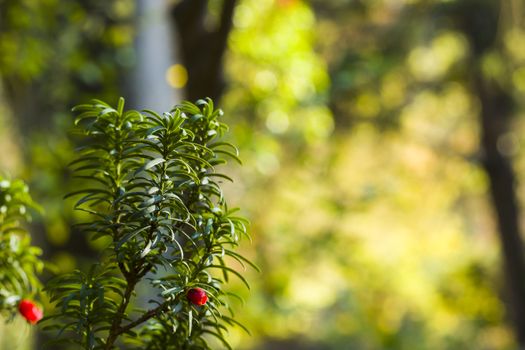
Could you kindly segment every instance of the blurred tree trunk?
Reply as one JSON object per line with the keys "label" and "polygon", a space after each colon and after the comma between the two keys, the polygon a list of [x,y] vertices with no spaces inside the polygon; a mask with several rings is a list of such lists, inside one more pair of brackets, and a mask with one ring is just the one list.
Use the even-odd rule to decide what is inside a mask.
{"label": "blurred tree trunk", "polygon": [[177,54],[177,47],[178,41],[177,36],[171,29],[171,17],[168,10],[172,7],[167,1],[151,0],[136,0],[136,27],[135,44],[136,62],[133,73],[127,82],[132,98],[127,98],[127,107],[139,110],[149,108],[159,111],[168,111],[181,99],[181,91],[170,87],[165,78],[166,72],[173,63]]}
{"label": "blurred tree trunk", "polygon": [[494,0],[465,0],[458,3],[453,10],[456,14],[459,25],[469,42],[473,52],[468,66],[472,67],[471,74],[471,85],[480,102],[480,112],[479,116],[480,130],[480,144],[484,168],[489,178],[490,192],[492,203],[496,216],[502,253],[503,268],[506,280],[507,310],[513,322],[517,341],[521,348],[525,349],[525,258],[519,220],[520,213],[516,191],[516,180],[511,161],[501,146],[503,138],[509,130],[511,124],[514,104],[510,92],[494,80],[484,75],[481,63],[484,55],[492,50],[500,50],[499,40],[502,2]]}
{"label": "blurred tree trunk", "polygon": [[208,0],[184,0],[174,6],[171,13],[179,39],[179,50],[183,63],[187,70],[189,79],[186,89],[186,98],[192,101],[200,98],[211,97],[216,103],[223,91],[225,84],[223,70],[223,57],[227,47],[227,39],[232,27],[232,23],[236,0],[224,0],[218,22],[213,30],[208,29],[205,22],[208,15]]}
{"label": "blurred tree trunk", "polygon": [[525,259],[523,251],[523,242],[519,225],[519,208],[515,185],[516,181],[511,162],[498,146],[509,128],[511,102],[509,96],[489,81],[485,80],[480,73],[477,77],[475,86],[481,103],[480,119],[481,127],[481,145],[483,149],[483,164],[490,181],[490,192],[494,209],[496,214],[502,251],[503,261],[507,284],[508,302],[508,311],[514,322],[516,336],[521,347],[525,349]]}

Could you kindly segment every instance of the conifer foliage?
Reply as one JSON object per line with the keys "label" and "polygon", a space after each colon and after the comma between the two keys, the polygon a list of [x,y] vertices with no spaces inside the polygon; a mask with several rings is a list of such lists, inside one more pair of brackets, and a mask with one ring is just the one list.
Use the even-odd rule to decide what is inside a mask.
{"label": "conifer foliage", "polygon": [[[85,138],[85,144],[78,151],[78,158],[71,163],[74,175],[89,185],[66,196],[78,198],[75,208],[88,214],[91,219],[78,225],[91,239],[107,241],[107,248],[101,253],[99,261],[86,271],[79,270],[55,277],[46,287],[56,312],[47,318],[47,329],[58,330],[58,342],[73,342],[85,349],[112,349],[121,347],[143,349],[210,349],[210,339],[215,338],[229,348],[223,334],[230,326],[238,325],[228,304],[228,294],[221,288],[231,275],[247,284],[241,273],[227,264],[235,261],[236,266],[254,265],[234,250],[242,236],[248,237],[246,222],[227,206],[220,183],[231,178],[217,171],[217,167],[230,159],[239,161],[236,147],[219,139],[227,130],[227,126],[219,120],[223,112],[214,108],[211,100],[200,100],[195,103],[183,102],[168,113],[158,114],[152,111],[124,110],[124,100],[120,99],[116,109],[98,100],[74,108],[78,130]],[[138,305],[146,306],[142,309],[131,309]],[[199,290],[199,298],[192,296]]]}
{"label": "conifer foliage", "polygon": [[20,304],[32,304],[32,309],[40,313],[39,315],[20,312],[29,322],[36,323],[42,317],[40,309],[32,300],[37,295],[41,285],[36,274],[43,270],[43,262],[38,258],[41,253],[40,248],[31,245],[30,236],[25,225],[30,221],[29,208],[39,209],[30,197],[27,185],[22,180],[11,180],[0,177],[0,313],[10,320],[16,315],[20,308]]}

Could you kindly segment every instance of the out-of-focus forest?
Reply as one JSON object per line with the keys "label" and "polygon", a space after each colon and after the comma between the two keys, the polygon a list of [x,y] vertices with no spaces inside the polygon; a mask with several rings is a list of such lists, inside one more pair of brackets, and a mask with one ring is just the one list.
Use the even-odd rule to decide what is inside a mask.
{"label": "out-of-focus forest", "polygon": [[[92,260],[100,247],[88,245],[85,237],[71,226],[83,218],[63,196],[72,182],[68,166],[78,142],[70,132],[72,121],[70,107],[96,97],[114,104],[123,95],[129,106],[165,111],[179,100],[212,97],[222,109],[231,128],[230,139],[239,146],[244,166],[225,170],[236,179],[225,192],[250,220],[253,243],[243,242],[242,249],[262,270],[243,272],[251,284],[250,292],[234,280],[230,287],[245,297],[245,304],[237,306],[236,318],[249,328],[251,335],[236,327],[228,335],[234,350],[325,349],[517,349],[525,346],[525,262],[522,238],[525,165],[524,139],[525,125],[525,6],[520,0],[174,0],[77,0],[0,0],[0,173],[28,181],[34,198],[46,211],[32,222],[33,242],[44,249],[44,258],[65,272]],[[0,327],[0,349],[40,349],[47,338],[20,320]]]}

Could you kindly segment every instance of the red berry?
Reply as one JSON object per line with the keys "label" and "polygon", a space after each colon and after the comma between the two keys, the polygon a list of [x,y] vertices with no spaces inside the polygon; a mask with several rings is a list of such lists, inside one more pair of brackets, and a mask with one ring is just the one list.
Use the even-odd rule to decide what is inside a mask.
{"label": "red berry", "polygon": [[187,297],[189,301],[195,305],[201,306],[205,304],[207,302],[208,298],[205,291],[203,289],[199,288],[192,288],[194,289],[190,289],[187,293]]}
{"label": "red berry", "polygon": [[20,313],[28,322],[32,324],[36,324],[39,320],[41,320],[43,316],[43,312],[42,311],[35,303],[30,300],[26,299],[24,299],[19,302],[18,308]]}

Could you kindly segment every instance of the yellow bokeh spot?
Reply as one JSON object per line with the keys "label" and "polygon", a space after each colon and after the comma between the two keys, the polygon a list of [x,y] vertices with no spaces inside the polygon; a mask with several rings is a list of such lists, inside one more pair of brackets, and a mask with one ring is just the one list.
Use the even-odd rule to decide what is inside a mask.
{"label": "yellow bokeh spot", "polygon": [[525,92],[525,67],[521,67],[514,71],[512,75],[512,80],[514,84],[515,87],[521,92]]}
{"label": "yellow bokeh spot", "polygon": [[188,78],[188,73],[186,69],[183,65],[179,64],[174,64],[167,69],[166,74],[166,80],[169,85],[174,88],[183,88],[187,84]]}
{"label": "yellow bokeh spot", "polygon": [[380,95],[381,101],[386,107],[392,108],[398,106],[403,103],[406,93],[406,83],[402,73],[400,72],[386,74],[381,83]]}
{"label": "yellow bokeh spot", "polygon": [[64,251],[62,251],[53,255],[53,256],[51,260],[52,263],[60,272],[65,273],[73,271],[76,268],[77,264],[76,260],[74,256]]}
{"label": "yellow bokeh spot", "polygon": [[411,71],[416,79],[426,81],[431,81],[439,79],[452,67],[452,65],[460,60],[466,55],[467,49],[467,45],[465,39],[459,34],[455,32],[445,32],[433,39],[430,45],[417,47],[413,49],[408,58],[408,64]]}
{"label": "yellow bokeh spot", "polygon": [[49,241],[53,244],[57,246],[61,246],[66,244],[69,238],[69,231],[63,221],[56,219],[58,220],[53,220],[48,224],[47,229],[47,237]]}
{"label": "yellow bokeh spot", "polygon": [[521,61],[525,60],[525,31],[518,29],[514,29],[507,32],[504,37],[504,43],[507,50],[511,55],[514,58]]}
{"label": "yellow bokeh spot", "polygon": [[380,102],[377,95],[371,92],[363,92],[356,98],[355,103],[355,112],[361,116],[366,117],[373,117],[377,115],[381,109]]}

